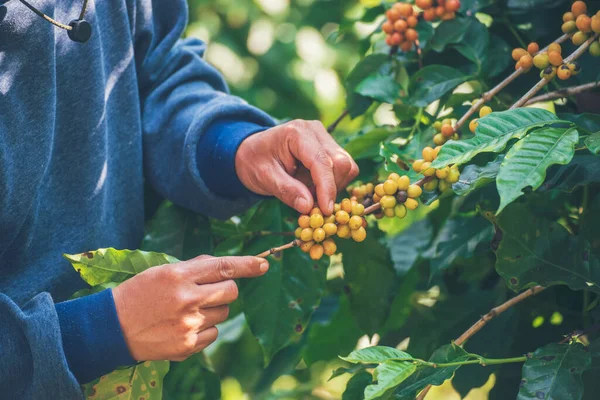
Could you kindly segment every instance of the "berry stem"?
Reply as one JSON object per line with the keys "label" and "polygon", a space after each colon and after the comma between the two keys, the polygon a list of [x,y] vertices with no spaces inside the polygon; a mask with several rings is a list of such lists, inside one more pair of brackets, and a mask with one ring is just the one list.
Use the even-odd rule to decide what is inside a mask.
{"label": "berry stem", "polygon": [[418,60],[419,70],[423,69],[423,59],[422,50],[420,46],[420,41],[418,40],[415,41],[416,51],[418,56]]}
{"label": "berry stem", "polygon": [[[535,296],[547,288],[540,286],[535,286],[520,294],[514,297],[502,304],[494,308],[484,315],[472,326],[454,341],[456,345],[461,346],[469,339],[478,332],[493,319],[512,307],[526,299],[532,296]],[[423,400],[431,388],[430,384],[417,396],[416,400]]]}
{"label": "berry stem", "polygon": [[527,101],[525,105],[529,105],[535,103],[553,100],[568,97],[584,92],[600,88],[600,82],[593,82],[587,84],[571,87],[565,88],[534,97]]}
{"label": "berry stem", "polygon": [[[520,99],[509,109],[515,109],[523,106],[531,100],[536,93],[537,93],[551,81],[543,77],[536,85],[532,88]],[[595,34],[584,43],[574,52],[568,57],[564,60],[564,64],[567,64],[579,58],[586,52],[593,42],[597,40],[600,34]]]}
{"label": "berry stem", "polygon": [[282,251],[291,248],[296,247],[300,245],[300,240],[293,240],[293,241],[284,245],[267,250],[255,256],[257,257],[264,258],[268,257],[268,256]]}
{"label": "berry stem", "polygon": [[331,134],[336,129],[339,124],[345,117],[349,115],[349,110],[345,109],[341,114],[327,129],[327,133],[328,132]]}
{"label": "berry stem", "polygon": [[[454,127],[454,129],[457,133],[463,125],[467,122],[470,117],[482,107],[485,103],[489,101],[518,77],[525,72],[525,69],[519,68],[496,86],[482,96],[461,118]],[[559,44],[564,42],[571,36],[568,34],[564,34],[553,42]],[[548,46],[538,52],[538,54],[548,50]]]}

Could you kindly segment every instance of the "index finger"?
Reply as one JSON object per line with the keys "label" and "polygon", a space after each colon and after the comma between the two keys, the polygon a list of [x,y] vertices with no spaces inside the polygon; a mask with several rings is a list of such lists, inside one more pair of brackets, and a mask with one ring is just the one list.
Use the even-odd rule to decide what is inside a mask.
{"label": "index finger", "polygon": [[229,256],[231,257],[217,257],[199,260],[193,259],[187,262],[190,274],[195,283],[200,284],[206,284],[241,278],[249,278],[261,276],[266,273],[269,267],[267,259],[250,256],[238,257]]}

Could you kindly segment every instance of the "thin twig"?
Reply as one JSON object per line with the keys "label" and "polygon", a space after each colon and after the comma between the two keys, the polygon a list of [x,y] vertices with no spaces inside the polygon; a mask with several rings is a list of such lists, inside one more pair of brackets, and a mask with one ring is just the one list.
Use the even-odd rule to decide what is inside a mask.
{"label": "thin twig", "polygon": [[[536,85],[532,88],[520,99],[509,109],[515,109],[523,106],[537,93],[545,86],[551,81],[543,77]],[[574,52],[568,57],[564,60],[564,64],[567,64],[577,59],[583,55],[587,51],[591,44],[597,40],[600,34],[595,34],[583,44]]]}
{"label": "thin twig", "polygon": [[339,124],[345,117],[349,115],[349,110],[345,109],[342,113],[327,129],[327,130],[329,133],[333,133],[333,132]]}
{"label": "thin twig", "polygon": [[[464,114],[456,124],[454,128],[457,133],[470,117],[482,107],[485,103],[489,101],[507,86],[526,71],[524,68],[519,68],[496,86],[489,91],[483,94],[481,98]],[[569,34],[564,34],[552,43],[562,43],[567,40],[570,36]],[[538,54],[548,50],[548,46],[538,52]]]}
{"label": "thin twig", "polygon": [[[512,307],[526,299],[532,296],[535,296],[547,288],[540,286],[535,286],[520,294],[514,297],[502,304],[494,308],[484,315],[473,325],[453,342],[460,347],[469,339],[478,332],[493,319]],[[415,398],[418,400],[423,400],[431,388],[430,384]]]}
{"label": "thin twig", "polygon": [[264,258],[268,257],[268,256],[282,251],[293,247],[299,246],[302,242],[299,240],[294,240],[294,241],[278,247],[272,248],[261,253],[256,256],[257,257]]}
{"label": "thin twig", "polygon": [[549,101],[572,96],[583,92],[592,90],[600,88],[600,82],[593,82],[587,84],[571,87],[565,88],[534,97],[529,100],[525,105],[542,102]]}

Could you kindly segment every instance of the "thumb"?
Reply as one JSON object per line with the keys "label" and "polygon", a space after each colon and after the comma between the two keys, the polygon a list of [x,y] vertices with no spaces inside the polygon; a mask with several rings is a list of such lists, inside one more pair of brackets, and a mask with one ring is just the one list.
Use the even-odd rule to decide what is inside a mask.
{"label": "thumb", "polygon": [[308,214],[314,205],[314,200],[312,194],[305,184],[291,176],[282,168],[275,168],[271,175],[269,189],[272,195],[276,197],[290,207],[303,214]]}

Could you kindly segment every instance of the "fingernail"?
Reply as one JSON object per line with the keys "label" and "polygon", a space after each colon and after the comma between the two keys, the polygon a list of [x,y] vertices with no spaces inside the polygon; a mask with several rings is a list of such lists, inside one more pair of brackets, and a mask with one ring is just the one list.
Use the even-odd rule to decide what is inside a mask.
{"label": "fingernail", "polygon": [[307,199],[300,197],[295,200],[295,209],[301,212],[305,212],[310,205]]}
{"label": "fingernail", "polygon": [[328,208],[328,212],[331,213],[333,212],[334,206],[334,202],[332,199],[329,203]]}
{"label": "fingernail", "polygon": [[261,272],[263,273],[267,272],[269,268],[269,264],[266,262],[262,262],[259,267]]}

